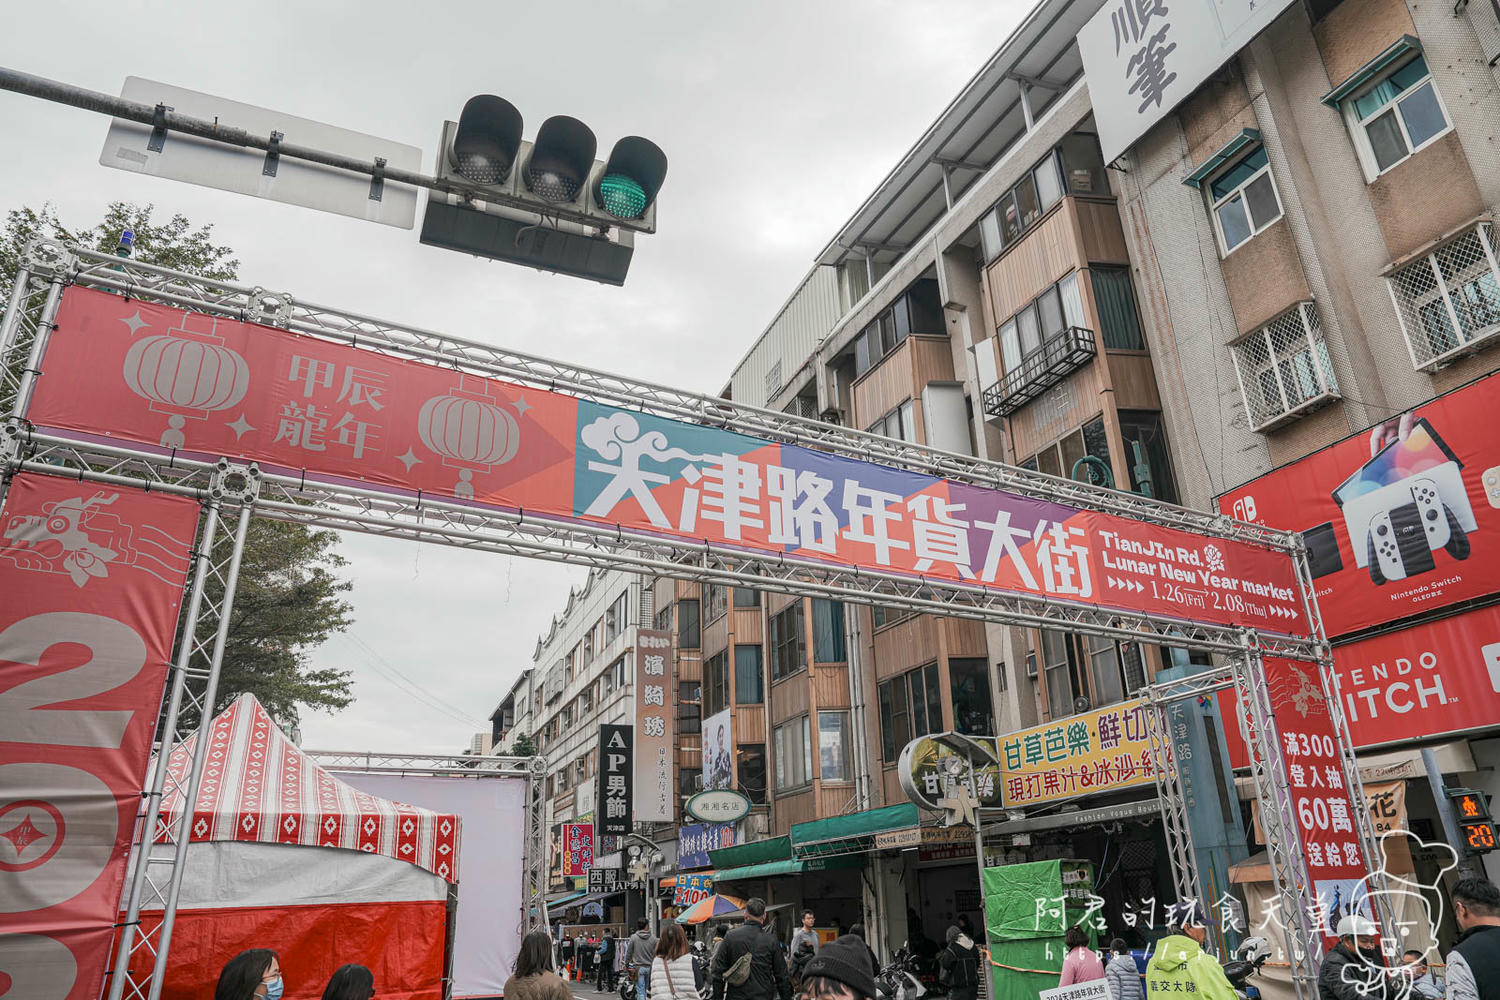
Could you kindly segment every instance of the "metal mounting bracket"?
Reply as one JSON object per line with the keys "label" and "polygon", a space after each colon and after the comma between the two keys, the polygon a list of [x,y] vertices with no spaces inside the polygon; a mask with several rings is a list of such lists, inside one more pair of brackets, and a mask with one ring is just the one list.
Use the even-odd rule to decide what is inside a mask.
{"label": "metal mounting bracket", "polygon": [[233,463],[224,457],[217,462],[207,490],[211,499],[244,505],[252,503],[259,497],[261,486],[261,473],[256,463],[245,464]]}
{"label": "metal mounting bracket", "polygon": [[276,177],[279,166],[281,142],[284,138],[284,132],[273,130],[270,134],[262,172],[263,176]]}
{"label": "metal mounting bracket", "polygon": [[0,428],[0,476],[20,464],[25,448],[25,429],[19,418],[15,418]]}
{"label": "metal mounting bracket", "polygon": [[377,202],[381,201],[383,196],[383,188],[385,179],[384,174],[387,163],[387,158],[377,156],[374,160],[368,199]]}
{"label": "metal mounting bracket", "polygon": [[46,238],[36,238],[27,245],[23,258],[25,265],[33,276],[49,280],[60,279],[73,269],[77,262],[76,255],[60,242]]}
{"label": "metal mounting bracket", "polygon": [[147,147],[148,151],[159,153],[163,151],[168,129],[166,117],[168,112],[175,110],[173,107],[158,103],[154,110],[152,128]]}
{"label": "metal mounting bracket", "polygon": [[244,316],[246,320],[263,325],[287,328],[290,322],[294,301],[293,297],[287,293],[272,291],[257,285],[248,296]]}

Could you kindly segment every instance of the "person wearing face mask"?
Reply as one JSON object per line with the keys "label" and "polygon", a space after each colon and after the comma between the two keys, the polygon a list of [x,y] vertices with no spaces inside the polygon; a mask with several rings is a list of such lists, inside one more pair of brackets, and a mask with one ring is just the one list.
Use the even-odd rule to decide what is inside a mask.
{"label": "person wearing face mask", "polygon": [[274,951],[267,949],[250,949],[237,955],[226,963],[222,970],[215,989],[214,1000],[281,1000],[284,988],[278,956]]}
{"label": "person wearing face mask", "polygon": [[1336,930],[1339,941],[1324,957],[1317,980],[1319,1000],[1392,1000],[1391,981],[1380,950],[1379,930],[1373,922],[1363,916],[1349,915],[1340,920]]}

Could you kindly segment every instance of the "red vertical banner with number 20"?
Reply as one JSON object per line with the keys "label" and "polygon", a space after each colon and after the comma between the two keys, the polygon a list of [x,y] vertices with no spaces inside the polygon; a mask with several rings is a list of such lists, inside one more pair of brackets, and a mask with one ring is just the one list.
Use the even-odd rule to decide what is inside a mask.
{"label": "red vertical banner with number 20", "polygon": [[6,995],[61,1000],[96,1000],[108,965],[134,826],[189,564],[199,509],[190,499],[22,473],[14,478],[0,514],[0,982]]}

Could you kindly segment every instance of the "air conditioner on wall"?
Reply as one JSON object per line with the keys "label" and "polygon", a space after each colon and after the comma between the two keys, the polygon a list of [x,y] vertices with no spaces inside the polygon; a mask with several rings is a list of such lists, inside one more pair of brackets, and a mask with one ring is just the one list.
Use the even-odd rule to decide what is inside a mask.
{"label": "air conditioner on wall", "polygon": [[1037,660],[1035,651],[1028,651],[1025,662],[1026,676],[1032,679],[1036,679],[1038,675],[1038,671]]}

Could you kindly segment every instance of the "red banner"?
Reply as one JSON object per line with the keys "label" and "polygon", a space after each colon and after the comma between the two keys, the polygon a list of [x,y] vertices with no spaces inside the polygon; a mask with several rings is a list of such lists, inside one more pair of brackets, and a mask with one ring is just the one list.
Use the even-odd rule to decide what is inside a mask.
{"label": "red banner", "polygon": [[698,547],[750,549],[831,564],[967,583],[1074,604],[1297,634],[1308,631],[1291,559],[1283,553],[846,458],[453,371],[450,367],[390,357],[376,351],[75,287],[66,289],[28,417],[41,428],[208,460],[224,456],[257,462],[271,471],[369,486],[405,495],[431,494],[551,520],[607,526],[613,531],[686,540]]}
{"label": "red banner", "polygon": [[580,824],[564,824],[563,830],[564,844],[562,866],[562,876],[567,877],[585,876],[593,866],[593,825],[586,823]]}
{"label": "red banner", "polygon": [[7,981],[12,995],[97,1000],[108,963],[128,856],[195,534],[199,506],[184,498],[86,484],[61,478],[20,474],[13,479],[0,518],[0,689],[0,984]]}
{"label": "red banner", "polygon": [[1334,932],[1340,917],[1356,912],[1370,918],[1364,851],[1360,844],[1354,810],[1364,808],[1364,802],[1355,805],[1344,782],[1334,727],[1314,664],[1266,658],[1265,670],[1282,750],[1303,859],[1316,902],[1309,921],[1322,931],[1325,950],[1337,942]]}
{"label": "red banner", "polygon": [[[1491,606],[1334,648],[1335,671],[1352,740],[1357,750],[1500,727],[1500,606]],[[1230,722],[1223,726],[1233,767],[1248,766],[1246,752],[1237,724]],[[1220,694],[1221,714],[1233,720],[1232,691]]]}
{"label": "red banner", "polygon": [[1326,633],[1333,637],[1500,591],[1500,437],[1493,432],[1499,382],[1491,375],[1439,397],[1385,423],[1345,439],[1220,496],[1219,509],[1238,518],[1303,533]]}

